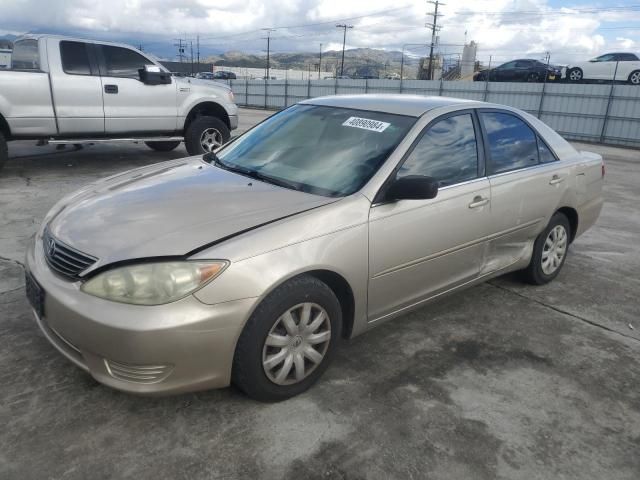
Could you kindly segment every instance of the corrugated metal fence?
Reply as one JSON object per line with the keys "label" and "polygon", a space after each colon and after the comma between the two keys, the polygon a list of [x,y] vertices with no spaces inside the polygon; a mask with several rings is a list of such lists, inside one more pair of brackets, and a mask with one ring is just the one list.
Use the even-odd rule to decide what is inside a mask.
{"label": "corrugated metal fence", "polygon": [[538,117],[568,139],[640,147],[640,87],[630,85],[505,83],[454,81],[392,80],[312,80],[308,81],[294,80],[241,80],[229,81],[234,92],[238,105],[271,109],[282,109],[304,99],[336,94],[377,93],[399,93],[456,97],[509,105],[526,111]]}

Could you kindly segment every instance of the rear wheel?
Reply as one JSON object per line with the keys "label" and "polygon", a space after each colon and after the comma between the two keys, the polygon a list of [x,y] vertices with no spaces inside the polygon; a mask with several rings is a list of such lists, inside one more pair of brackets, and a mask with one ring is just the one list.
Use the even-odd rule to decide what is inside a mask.
{"label": "rear wheel", "polygon": [[342,319],[340,304],[332,290],[324,283],[312,276],[302,275],[275,289],[258,307],[246,324],[236,346],[233,363],[232,380],[234,384],[252,398],[263,401],[280,401],[302,393],[314,384],[327,368],[333,356],[341,335]]}
{"label": "rear wheel", "polygon": [[559,273],[565,262],[569,246],[571,231],[569,222],[567,218],[563,213],[557,212],[553,216],[544,231],[539,235],[535,241],[532,257],[529,266],[522,272],[525,280],[529,283],[537,285],[545,284],[553,280]]}
{"label": "rear wheel", "polygon": [[217,117],[207,116],[199,116],[189,124],[185,132],[185,145],[187,150],[190,155],[197,155],[211,152],[220,147],[230,139],[230,131],[226,124]]}
{"label": "rear wheel", "polygon": [[157,151],[164,152],[172,151],[180,145],[181,141],[156,141],[152,142],[144,142],[150,148]]}
{"label": "rear wheel", "polygon": [[570,82],[579,82],[583,80],[583,73],[581,69],[579,68],[574,68],[569,70],[567,77]]}
{"label": "rear wheel", "polygon": [[534,73],[530,73],[527,78],[527,82],[534,83],[539,81],[539,77],[537,73],[533,72]]}
{"label": "rear wheel", "polygon": [[8,146],[5,138],[2,132],[0,132],[0,170],[2,169],[8,158]]}
{"label": "rear wheel", "polygon": [[633,85],[640,85],[640,70],[636,70],[631,73],[628,79],[628,82]]}

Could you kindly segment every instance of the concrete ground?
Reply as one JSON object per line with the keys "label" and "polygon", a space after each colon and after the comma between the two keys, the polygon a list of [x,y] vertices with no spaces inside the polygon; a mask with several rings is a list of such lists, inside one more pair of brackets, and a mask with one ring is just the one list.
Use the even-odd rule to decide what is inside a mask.
{"label": "concrete ground", "polygon": [[[10,144],[11,159],[0,174],[0,433],[0,478],[142,478],[165,479],[193,478],[302,479],[312,478],[549,479],[640,479],[640,225],[640,151],[580,145],[603,153],[607,161],[606,204],[597,225],[573,245],[565,267],[554,283],[541,287],[525,286],[508,276],[457,294],[387,324],[343,345],[332,367],[316,386],[303,396],[278,404],[259,404],[230,389],[164,398],[135,397],[103,387],[57,353],[38,331],[24,296],[22,261],[25,243],[57,198],[87,182],[129,168],[185,155],[183,148],[164,155],[137,145],[87,147],[80,151],[56,151],[51,147],[33,147],[30,143]],[[243,129],[266,115],[263,111],[242,111]]]}

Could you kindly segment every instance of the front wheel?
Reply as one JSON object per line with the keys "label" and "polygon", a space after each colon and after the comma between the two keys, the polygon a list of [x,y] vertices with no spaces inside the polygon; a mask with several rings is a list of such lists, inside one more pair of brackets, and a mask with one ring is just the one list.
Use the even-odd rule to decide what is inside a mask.
{"label": "front wheel", "polygon": [[200,116],[191,122],[186,129],[184,138],[187,151],[190,155],[195,155],[209,153],[220,147],[230,139],[230,130],[223,121],[218,118],[210,116]]}
{"label": "front wheel", "polygon": [[640,70],[636,70],[631,73],[628,79],[628,82],[633,85],[640,85]]}
{"label": "front wheel", "polygon": [[2,132],[0,132],[0,170],[2,169],[8,158],[8,146],[5,138]]}
{"label": "front wheel", "polygon": [[527,282],[536,285],[542,285],[550,282],[558,275],[565,262],[569,246],[571,230],[568,219],[563,213],[557,212],[553,216],[544,231],[535,240],[532,257],[529,265],[526,269],[522,271],[524,278]]}
{"label": "front wheel", "polygon": [[567,77],[570,82],[579,82],[583,80],[583,73],[581,69],[579,68],[574,68],[569,70]]}
{"label": "front wheel", "polygon": [[328,367],[340,339],[342,327],[342,315],[339,301],[331,289],[324,283],[312,276],[304,275],[291,280],[274,290],[258,307],[247,322],[237,343],[232,370],[232,382],[250,397],[262,401],[280,401],[302,393],[314,384]]}
{"label": "front wheel", "polygon": [[180,145],[181,141],[155,141],[151,142],[144,142],[148,147],[156,151],[165,152],[172,151]]}

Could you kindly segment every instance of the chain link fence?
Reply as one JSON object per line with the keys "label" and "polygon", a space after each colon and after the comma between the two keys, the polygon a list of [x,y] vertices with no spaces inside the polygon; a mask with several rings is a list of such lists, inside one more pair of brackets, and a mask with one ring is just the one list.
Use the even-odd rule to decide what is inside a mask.
{"label": "chain link fence", "polygon": [[567,139],[633,147],[640,147],[640,86],[611,84],[515,83],[432,80],[360,80],[342,79],[320,80],[257,80],[240,79],[228,81],[236,97],[237,104],[241,106],[280,110],[303,100],[326,95],[388,93],[445,96],[497,103],[516,107],[536,116],[553,128]]}

